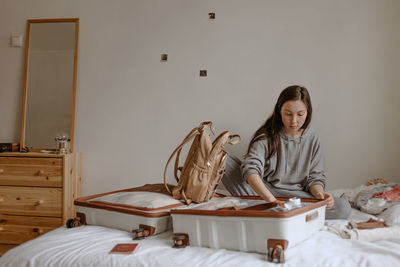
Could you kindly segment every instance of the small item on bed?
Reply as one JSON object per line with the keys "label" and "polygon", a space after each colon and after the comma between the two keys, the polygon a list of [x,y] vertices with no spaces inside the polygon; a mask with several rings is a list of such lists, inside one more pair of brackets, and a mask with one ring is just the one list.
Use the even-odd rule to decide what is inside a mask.
{"label": "small item on bed", "polygon": [[357,223],[349,222],[348,227],[350,229],[371,229],[387,227],[389,226],[385,223],[387,222],[375,220],[372,218],[365,222],[361,222]]}
{"label": "small item on bed", "polygon": [[110,252],[110,253],[115,254],[133,254],[137,249],[139,244],[137,243],[120,243],[116,245],[115,245],[111,251]]}

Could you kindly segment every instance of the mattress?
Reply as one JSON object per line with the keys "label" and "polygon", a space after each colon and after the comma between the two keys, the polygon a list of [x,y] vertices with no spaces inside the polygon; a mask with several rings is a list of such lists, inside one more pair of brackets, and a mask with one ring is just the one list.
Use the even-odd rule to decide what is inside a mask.
{"label": "mattress", "polygon": [[[281,266],[275,263],[268,262],[265,254],[252,253],[222,249],[214,249],[202,247],[189,246],[184,249],[177,249],[170,247],[173,234],[171,230],[137,241],[132,240],[131,234],[125,231],[97,226],[87,226],[69,229],[62,227],[20,245],[6,252],[0,259],[0,266],[5,267],[25,266],[36,267],[106,267],[114,266],[123,267],[149,266],[153,267],[200,266],[230,267],[235,266],[247,267],[264,266]],[[343,239],[334,234],[324,231],[320,231],[285,252],[285,266],[292,267],[302,266],[345,267],[373,267],[377,266],[394,267],[400,266],[400,238],[398,237],[371,242]],[[110,250],[118,243],[139,243],[139,248],[135,253],[126,255],[116,254],[109,254]]]}

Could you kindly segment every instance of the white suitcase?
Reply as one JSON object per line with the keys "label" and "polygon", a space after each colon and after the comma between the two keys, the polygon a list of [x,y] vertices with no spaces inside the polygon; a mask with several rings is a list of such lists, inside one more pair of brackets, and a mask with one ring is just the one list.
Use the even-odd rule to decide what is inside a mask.
{"label": "white suitcase", "polygon": [[[183,247],[188,245],[215,248],[216,249],[228,249],[249,252],[255,252],[267,254],[270,261],[275,259],[279,262],[284,262],[284,255],[283,251],[288,247],[292,247],[309,237],[314,233],[320,230],[324,224],[325,216],[325,208],[327,204],[327,200],[306,199],[306,198],[301,199],[301,203],[302,207],[288,211],[271,211],[272,206],[271,203],[266,203],[258,197],[240,197],[240,204],[233,207],[214,210],[202,210],[200,206],[196,209],[190,208],[183,208],[173,209],[169,212],[172,214],[174,237],[174,247]],[[286,202],[289,198],[277,198]]]}
{"label": "white suitcase", "polygon": [[171,208],[176,208],[185,205],[180,201],[172,198],[165,189],[164,184],[149,184],[141,187],[132,188],[78,198],[74,202],[77,212],[77,218],[72,218],[67,221],[67,227],[75,227],[81,224],[85,224],[102,226],[119,229],[127,231],[132,231],[137,239],[150,235],[161,233],[171,228],[171,218],[169,212]]}

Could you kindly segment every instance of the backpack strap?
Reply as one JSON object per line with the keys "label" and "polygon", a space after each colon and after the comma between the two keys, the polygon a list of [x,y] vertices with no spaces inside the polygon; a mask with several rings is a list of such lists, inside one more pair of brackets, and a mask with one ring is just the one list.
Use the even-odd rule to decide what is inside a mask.
{"label": "backpack strap", "polygon": [[[164,172],[164,184],[168,192],[171,193],[171,192],[167,185],[166,180],[166,176],[168,165],[176,153],[176,157],[174,171],[174,175],[177,182],[179,182],[179,179],[177,173],[181,168],[178,167],[180,153],[184,145],[191,141],[193,139],[198,135],[199,135],[201,131],[204,131],[205,127],[209,127],[210,131],[213,133],[211,128],[212,124],[211,120],[206,122],[202,122],[199,126],[192,129],[182,142],[173,152],[169,158],[165,167]],[[186,198],[183,193],[183,195],[186,202]]]}
{"label": "backpack strap", "polygon": [[[240,136],[236,134],[237,135],[229,135],[229,133],[228,131],[224,131],[215,139],[212,145],[213,146],[212,150],[210,154],[210,159],[214,157],[218,153],[222,150],[223,146],[227,143],[232,144],[230,145],[236,144],[240,142]],[[235,139],[236,137],[236,141],[231,139]],[[228,141],[231,140],[233,141]]]}
{"label": "backpack strap", "polygon": [[[166,180],[166,175],[168,166],[173,157],[177,154],[177,158],[179,162],[179,156],[180,152],[185,144],[189,142],[196,137],[199,133],[194,131],[198,128],[194,128],[189,134],[183,141],[173,152],[170,156],[165,167],[164,172],[164,184],[168,192],[171,193],[171,192],[167,185]],[[179,182],[179,180],[177,176],[177,166],[175,166],[174,172],[177,182]]]}
{"label": "backpack strap", "polygon": [[240,135],[236,134],[234,135],[230,135],[228,139],[230,140],[236,138],[238,139],[231,141],[227,142],[232,145],[239,143],[241,140],[241,139]]}

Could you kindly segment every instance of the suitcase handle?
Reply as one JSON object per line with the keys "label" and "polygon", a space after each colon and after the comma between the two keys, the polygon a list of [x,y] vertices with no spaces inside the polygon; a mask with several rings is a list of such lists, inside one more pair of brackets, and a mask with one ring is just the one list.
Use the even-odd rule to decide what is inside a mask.
{"label": "suitcase handle", "polygon": [[318,211],[316,211],[312,213],[306,215],[306,222],[309,222],[318,218],[319,214]]}

